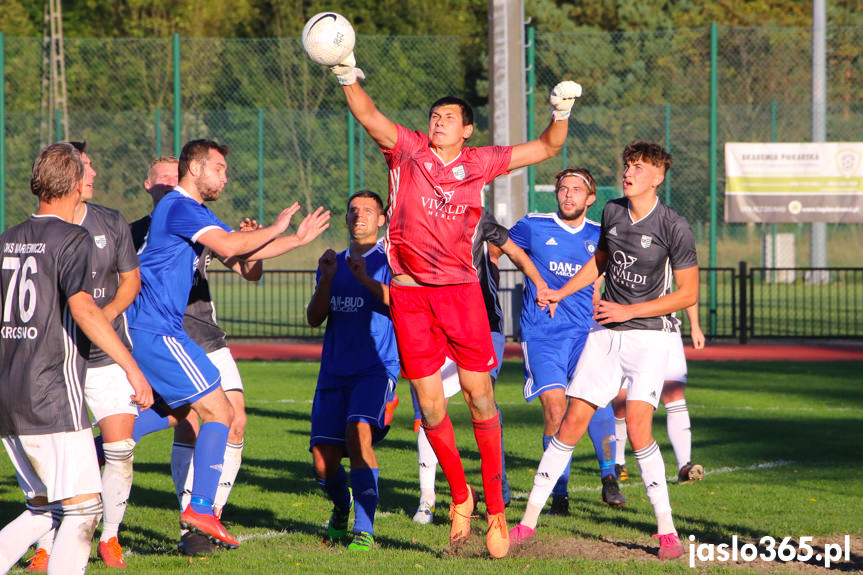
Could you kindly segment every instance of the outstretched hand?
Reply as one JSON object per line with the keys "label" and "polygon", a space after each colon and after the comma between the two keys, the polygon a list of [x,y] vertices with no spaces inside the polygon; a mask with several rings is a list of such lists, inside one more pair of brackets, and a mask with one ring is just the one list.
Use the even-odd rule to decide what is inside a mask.
{"label": "outstretched hand", "polygon": [[240,222],[239,230],[244,232],[257,230],[261,227],[257,220],[246,217]]}
{"label": "outstretched hand", "polygon": [[295,201],[295,203],[281,212],[276,218],[273,225],[278,228],[280,234],[287,230],[290,224],[291,219],[294,214],[299,211],[300,207],[299,203]]}
{"label": "outstretched hand", "polygon": [[296,233],[296,237],[300,245],[305,245],[312,241],[316,238],[329,227],[329,220],[331,214],[329,210],[325,211],[323,207],[320,207],[312,213],[306,216],[297,229]]}

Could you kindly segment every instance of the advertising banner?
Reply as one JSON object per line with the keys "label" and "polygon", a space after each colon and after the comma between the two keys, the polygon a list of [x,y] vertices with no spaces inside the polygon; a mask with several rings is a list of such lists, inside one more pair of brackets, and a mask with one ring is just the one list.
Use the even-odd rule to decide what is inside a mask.
{"label": "advertising banner", "polygon": [[725,143],[726,184],[725,193],[725,222],[801,222],[862,223],[863,217],[863,142],[824,142],[820,143]]}

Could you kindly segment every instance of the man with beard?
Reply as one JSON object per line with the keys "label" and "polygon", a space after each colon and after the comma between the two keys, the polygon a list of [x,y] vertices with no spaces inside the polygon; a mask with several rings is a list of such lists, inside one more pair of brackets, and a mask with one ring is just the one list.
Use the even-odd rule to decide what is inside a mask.
{"label": "man with beard", "polygon": [[[194,478],[191,501],[179,518],[181,526],[209,537],[215,544],[230,548],[238,548],[239,542],[226,531],[212,509],[220,477],[229,432],[233,419],[233,409],[220,385],[220,373],[202,348],[189,337],[183,326],[183,319],[198,262],[206,247],[225,260],[235,259],[247,262],[273,257],[312,240],[328,227],[329,213],[320,208],[304,220],[295,234],[283,236],[293,214],[300,210],[297,203],[281,212],[272,225],[250,231],[234,232],[203,204],[217,199],[227,181],[227,147],[210,140],[193,140],[184,146],[179,159],[179,185],[159,202],[153,213],[149,233],[140,254],[142,290],[128,313],[134,354],[164,403],[160,410],[173,423],[193,408],[202,421],[194,453]],[[152,432],[159,428],[150,418],[136,420],[136,438],[140,427]]]}

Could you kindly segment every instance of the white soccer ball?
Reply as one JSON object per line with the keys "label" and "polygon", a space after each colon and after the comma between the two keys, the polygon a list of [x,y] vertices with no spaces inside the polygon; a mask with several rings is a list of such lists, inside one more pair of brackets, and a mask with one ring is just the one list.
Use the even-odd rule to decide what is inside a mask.
{"label": "white soccer ball", "polygon": [[350,22],[340,14],[333,12],[323,12],[315,15],[308,20],[302,32],[302,41],[304,50],[313,62],[326,66],[333,66],[339,64],[353,51],[355,44],[355,32]]}

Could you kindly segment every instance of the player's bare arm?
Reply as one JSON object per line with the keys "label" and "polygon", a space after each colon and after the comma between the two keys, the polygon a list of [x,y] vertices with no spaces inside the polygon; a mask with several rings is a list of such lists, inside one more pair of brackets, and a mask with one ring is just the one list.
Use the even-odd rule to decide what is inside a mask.
{"label": "player's bare arm", "polygon": [[358,83],[342,86],[349,109],[357,120],[361,124],[376,143],[383,149],[391,149],[395,146],[397,139],[397,126],[377,109],[373,101]]}
{"label": "player's bare arm", "polygon": [[149,408],[153,402],[153,396],[152,389],[130,353],[118,337],[102,311],[95,303],[91,295],[83,291],[75,294],[68,299],[69,310],[78,325],[89,339],[107,353],[126,373],[127,377],[135,392],[131,399],[142,409]]}
{"label": "player's bare arm", "polygon": [[349,269],[357,280],[364,286],[378,299],[388,306],[390,305],[389,294],[389,287],[368,276],[366,269],[366,265],[365,258],[361,256],[355,257],[348,257],[348,261]]}
{"label": "player's bare arm", "polygon": [[623,305],[603,300],[598,301],[594,309],[594,319],[600,324],[624,322],[634,318],[656,317],[669,314],[691,306],[697,302],[698,288],[698,266],[676,271],[673,272],[678,289],[671,293],[650,301],[627,305]]}
{"label": "player's bare arm", "polygon": [[118,274],[118,285],[116,293],[113,299],[102,310],[107,320],[111,322],[128,308],[139,293],[141,284],[139,267],[132,270]]}
{"label": "player's bare arm", "polygon": [[[220,261],[228,268],[237,273],[248,281],[256,282],[261,279],[263,272],[263,265],[262,261],[251,261],[239,258],[235,258],[223,259],[219,257]],[[244,232],[257,230],[260,226],[256,220],[248,217],[243,219],[240,224],[239,231]]]}
{"label": "player's bare arm", "polygon": [[550,315],[553,317],[558,302],[572,294],[592,284],[604,273],[607,266],[608,259],[608,255],[605,251],[597,250],[592,258],[563,286],[557,290],[538,290],[537,295],[537,302],[543,310],[548,305]]}
{"label": "player's bare arm", "polygon": [[703,349],[706,343],[706,339],[700,326],[699,313],[698,314],[699,308],[697,301],[696,303],[686,308],[686,312],[690,323],[690,334],[692,341],[693,349]]}
{"label": "player's bare arm", "polygon": [[269,242],[259,249],[243,254],[242,258],[250,262],[267,259],[281,255],[295,248],[309,243],[315,239],[329,227],[329,221],[331,214],[329,210],[325,211],[322,206],[305,217],[298,227],[295,233],[279,237]]}
{"label": "player's bare arm", "polygon": [[296,201],[294,204],[280,213],[272,225],[247,232],[229,232],[219,228],[213,228],[200,235],[198,242],[205,246],[210,248],[218,255],[224,258],[229,258],[250,253],[278,237],[286,231],[290,223],[291,217],[301,208]]}
{"label": "player's bare arm", "polygon": [[500,248],[512,262],[526,277],[532,281],[538,290],[543,289],[547,289],[547,285],[535,265],[527,254],[517,245],[512,240],[508,239]]}
{"label": "player's bare arm", "polygon": [[552,117],[549,125],[543,132],[538,139],[514,146],[508,170],[513,170],[523,167],[536,164],[555,156],[563,146],[568,132],[568,120],[574,100],[580,96],[582,91],[581,86],[575,82],[565,81],[558,84],[552,91],[550,98]]}
{"label": "player's bare arm", "polygon": [[324,322],[328,315],[330,310],[330,292],[337,267],[336,251],[329,249],[322,254],[318,261],[319,268],[321,273],[316,290],[307,308],[307,320],[310,326],[315,327],[319,326]]}

